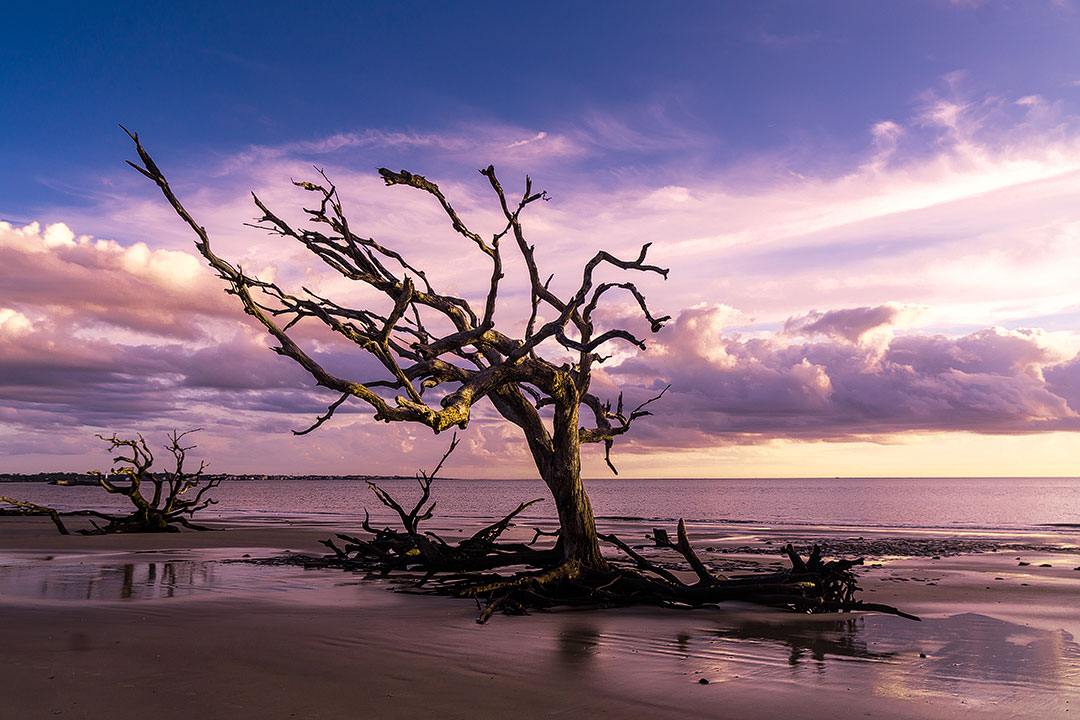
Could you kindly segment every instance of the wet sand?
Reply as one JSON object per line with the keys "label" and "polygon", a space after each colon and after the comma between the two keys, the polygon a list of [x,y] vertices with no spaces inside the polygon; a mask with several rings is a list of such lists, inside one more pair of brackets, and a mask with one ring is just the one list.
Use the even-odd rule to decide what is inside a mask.
{"label": "wet sand", "polygon": [[[0,517],[0,689],[4,718],[392,718],[563,717],[638,718],[862,718],[1068,718],[1080,708],[1080,609],[1080,555],[1073,537],[994,537],[987,542],[1011,548],[997,552],[871,556],[861,580],[863,599],[895,605],[924,618],[922,623],[873,614],[807,616],[736,604],[705,610],[625,609],[494,618],[488,626],[475,625],[476,608],[467,601],[391,592],[389,584],[338,571],[224,562],[229,559],[276,557],[285,549],[318,555],[329,528],[296,526],[232,527],[224,532],[102,537],[58,536],[47,520]],[[963,539],[913,534],[898,538],[834,528],[714,528],[690,528],[709,563],[730,571],[781,562],[774,551],[785,540],[822,539],[839,547],[916,552],[964,549]]]}

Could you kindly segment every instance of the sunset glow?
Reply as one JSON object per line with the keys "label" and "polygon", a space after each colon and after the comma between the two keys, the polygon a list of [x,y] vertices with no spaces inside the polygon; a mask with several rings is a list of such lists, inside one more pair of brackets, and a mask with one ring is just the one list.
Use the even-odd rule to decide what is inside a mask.
{"label": "sunset glow", "polygon": [[[494,163],[507,190],[518,194],[527,173],[552,199],[529,207],[522,218],[542,272],[560,292],[577,286],[583,262],[601,248],[625,258],[651,241],[650,259],[672,271],[638,283],[652,307],[674,320],[653,337],[631,301],[605,312],[647,336],[647,352],[612,344],[592,391],[638,401],[670,383],[672,389],[615,449],[616,464],[629,477],[1035,476],[1080,475],[1080,11],[1072,2],[991,3],[927,0],[913,3],[695,4],[674,11],[639,2],[611,10],[555,3],[513,15],[497,4],[435,9],[404,23],[407,7],[358,5],[343,23],[313,17],[290,29],[303,45],[266,42],[285,3],[252,14],[208,5],[193,24],[115,9],[50,16],[33,9],[2,10],[6,26],[23,28],[0,49],[5,111],[0,126],[0,457],[5,472],[88,469],[104,464],[96,433],[204,428],[198,447],[218,471],[273,473],[410,473],[440,456],[446,442],[419,426],[378,424],[358,401],[310,436],[294,437],[332,402],[248,320],[192,247],[192,237],[151,184],[123,164],[133,153],[117,122],[136,130],[222,255],[264,278],[346,302],[363,295],[302,249],[252,229],[251,191],[293,223],[310,197],[290,184],[323,169],[339,187],[354,230],[402,251],[450,292],[483,302],[487,260],[455,234],[429,196],[383,186],[375,167],[405,168],[435,180],[469,224],[489,236],[503,228],[498,204],[476,169]],[[517,431],[478,405],[451,475],[529,478],[536,470]],[[345,344],[300,325],[297,331],[324,361],[362,376],[372,364]],[[519,331],[529,314],[523,266],[514,259],[497,321]],[[584,452],[583,475],[607,476],[601,448]]]}

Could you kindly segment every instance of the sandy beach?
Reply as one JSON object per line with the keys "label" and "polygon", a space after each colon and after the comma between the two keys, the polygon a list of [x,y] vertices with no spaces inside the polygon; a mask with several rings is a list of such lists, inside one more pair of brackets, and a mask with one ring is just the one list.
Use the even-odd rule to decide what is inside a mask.
{"label": "sandy beach", "polygon": [[[1080,553],[1072,536],[1055,535],[1053,545],[1039,538],[874,535],[835,528],[730,528],[699,541],[709,563],[729,571],[780,562],[774,548],[784,541],[818,539],[843,548],[938,553],[870,556],[862,573],[863,599],[895,605],[922,617],[922,623],[879,614],[801,615],[739,604],[694,611],[639,608],[497,617],[485,627],[475,624],[476,608],[468,601],[392,592],[390,583],[340,571],[237,562],[300,553],[319,555],[331,528],[312,526],[231,526],[221,532],[89,537],[57,535],[46,519],[0,517],[0,683],[6,718],[358,718],[595,717],[628,718],[819,718],[1069,717],[1080,704],[1080,611]],[[1003,548],[992,552],[967,552],[979,542]]]}

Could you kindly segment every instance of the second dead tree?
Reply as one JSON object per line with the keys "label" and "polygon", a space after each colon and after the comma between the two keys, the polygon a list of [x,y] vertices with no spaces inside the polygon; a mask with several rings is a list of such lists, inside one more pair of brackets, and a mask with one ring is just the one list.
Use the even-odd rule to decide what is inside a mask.
{"label": "second dead tree", "polygon": [[[153,471],[154,456],[142,434],[125,439],[115,435],[98,437],[109,444],[108,452],[116,452],[110,473],[91,471],[99,485],[109,493],[128,497],[133,509],[129,514],[112,514],[96,510],[58,511],[52,508],[1,496],[0,503],[9,504],[20,514],[49,516],[61,534],[70,534],[61,517],[89,517],[92,529],[78,530],[79,535],[97,535],[115,533],[140,533],[179,532],[179,525],[196,531],[209,529],[191,522],[194,514],[218,502],[206,494],[220,485],[221,477],[204,477],[205,461],[193,472],[185,470],[186,453],[196,446],[183,444],[185,437],[198,431],[170,432],[165,449],[171,456],[174,464],[171,469]],[[94,519],[107,521],[100,526]]]}

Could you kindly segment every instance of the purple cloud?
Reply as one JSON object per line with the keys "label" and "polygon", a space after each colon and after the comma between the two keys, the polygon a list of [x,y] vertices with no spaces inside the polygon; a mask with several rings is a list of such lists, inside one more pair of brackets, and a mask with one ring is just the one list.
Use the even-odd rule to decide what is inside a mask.
{"label": "purple cloud", "polygon": [[1048,389],[1057,395],[1065,399],[1071,409],[1080,415],[1080,354],[1076,357],[1068,362],[1046,368],[1044,372]]}
{"label": "purple cloud", "polygon": [[783,330],[785,334],[812,336],[819,335],[835,339],[842,339],[852,343],[858,343],[868,333],[874,330],[893,325],[904,312],[904,308],[894,304],[886,304],[881,306],[843,309],[824,312],[814,311],[805,315],[791,317],[784,324]]}
{"label": "purple cloud", "polygon": [[878,320],[886,324],[892,315],[876,307],[817,313],[810,322],[794,317],[787,325],[826,334],[827,340],[791,343],[784,335],[745,339],[709,322],[713,316],[727,316],[728,308],[687,310],[647,353],[626,360],[609,371],[614,378],[651,388],[662,382],[673,385],[667,400],[655,409],[663,420],[643,430],[659,445],[694,446],[725,441],[755,442],[778,438],[817,440],[861,439],[913,431],[965,431],[981,433],[1019,433],[1080,428],[1080,417],[1070,402],[1080,397],[1080,357],[1063,364],[1039,343],[1038,333],[991,328],[960,337],[905,335],[891,339],[883,348],[856,345],[855,341]]}

